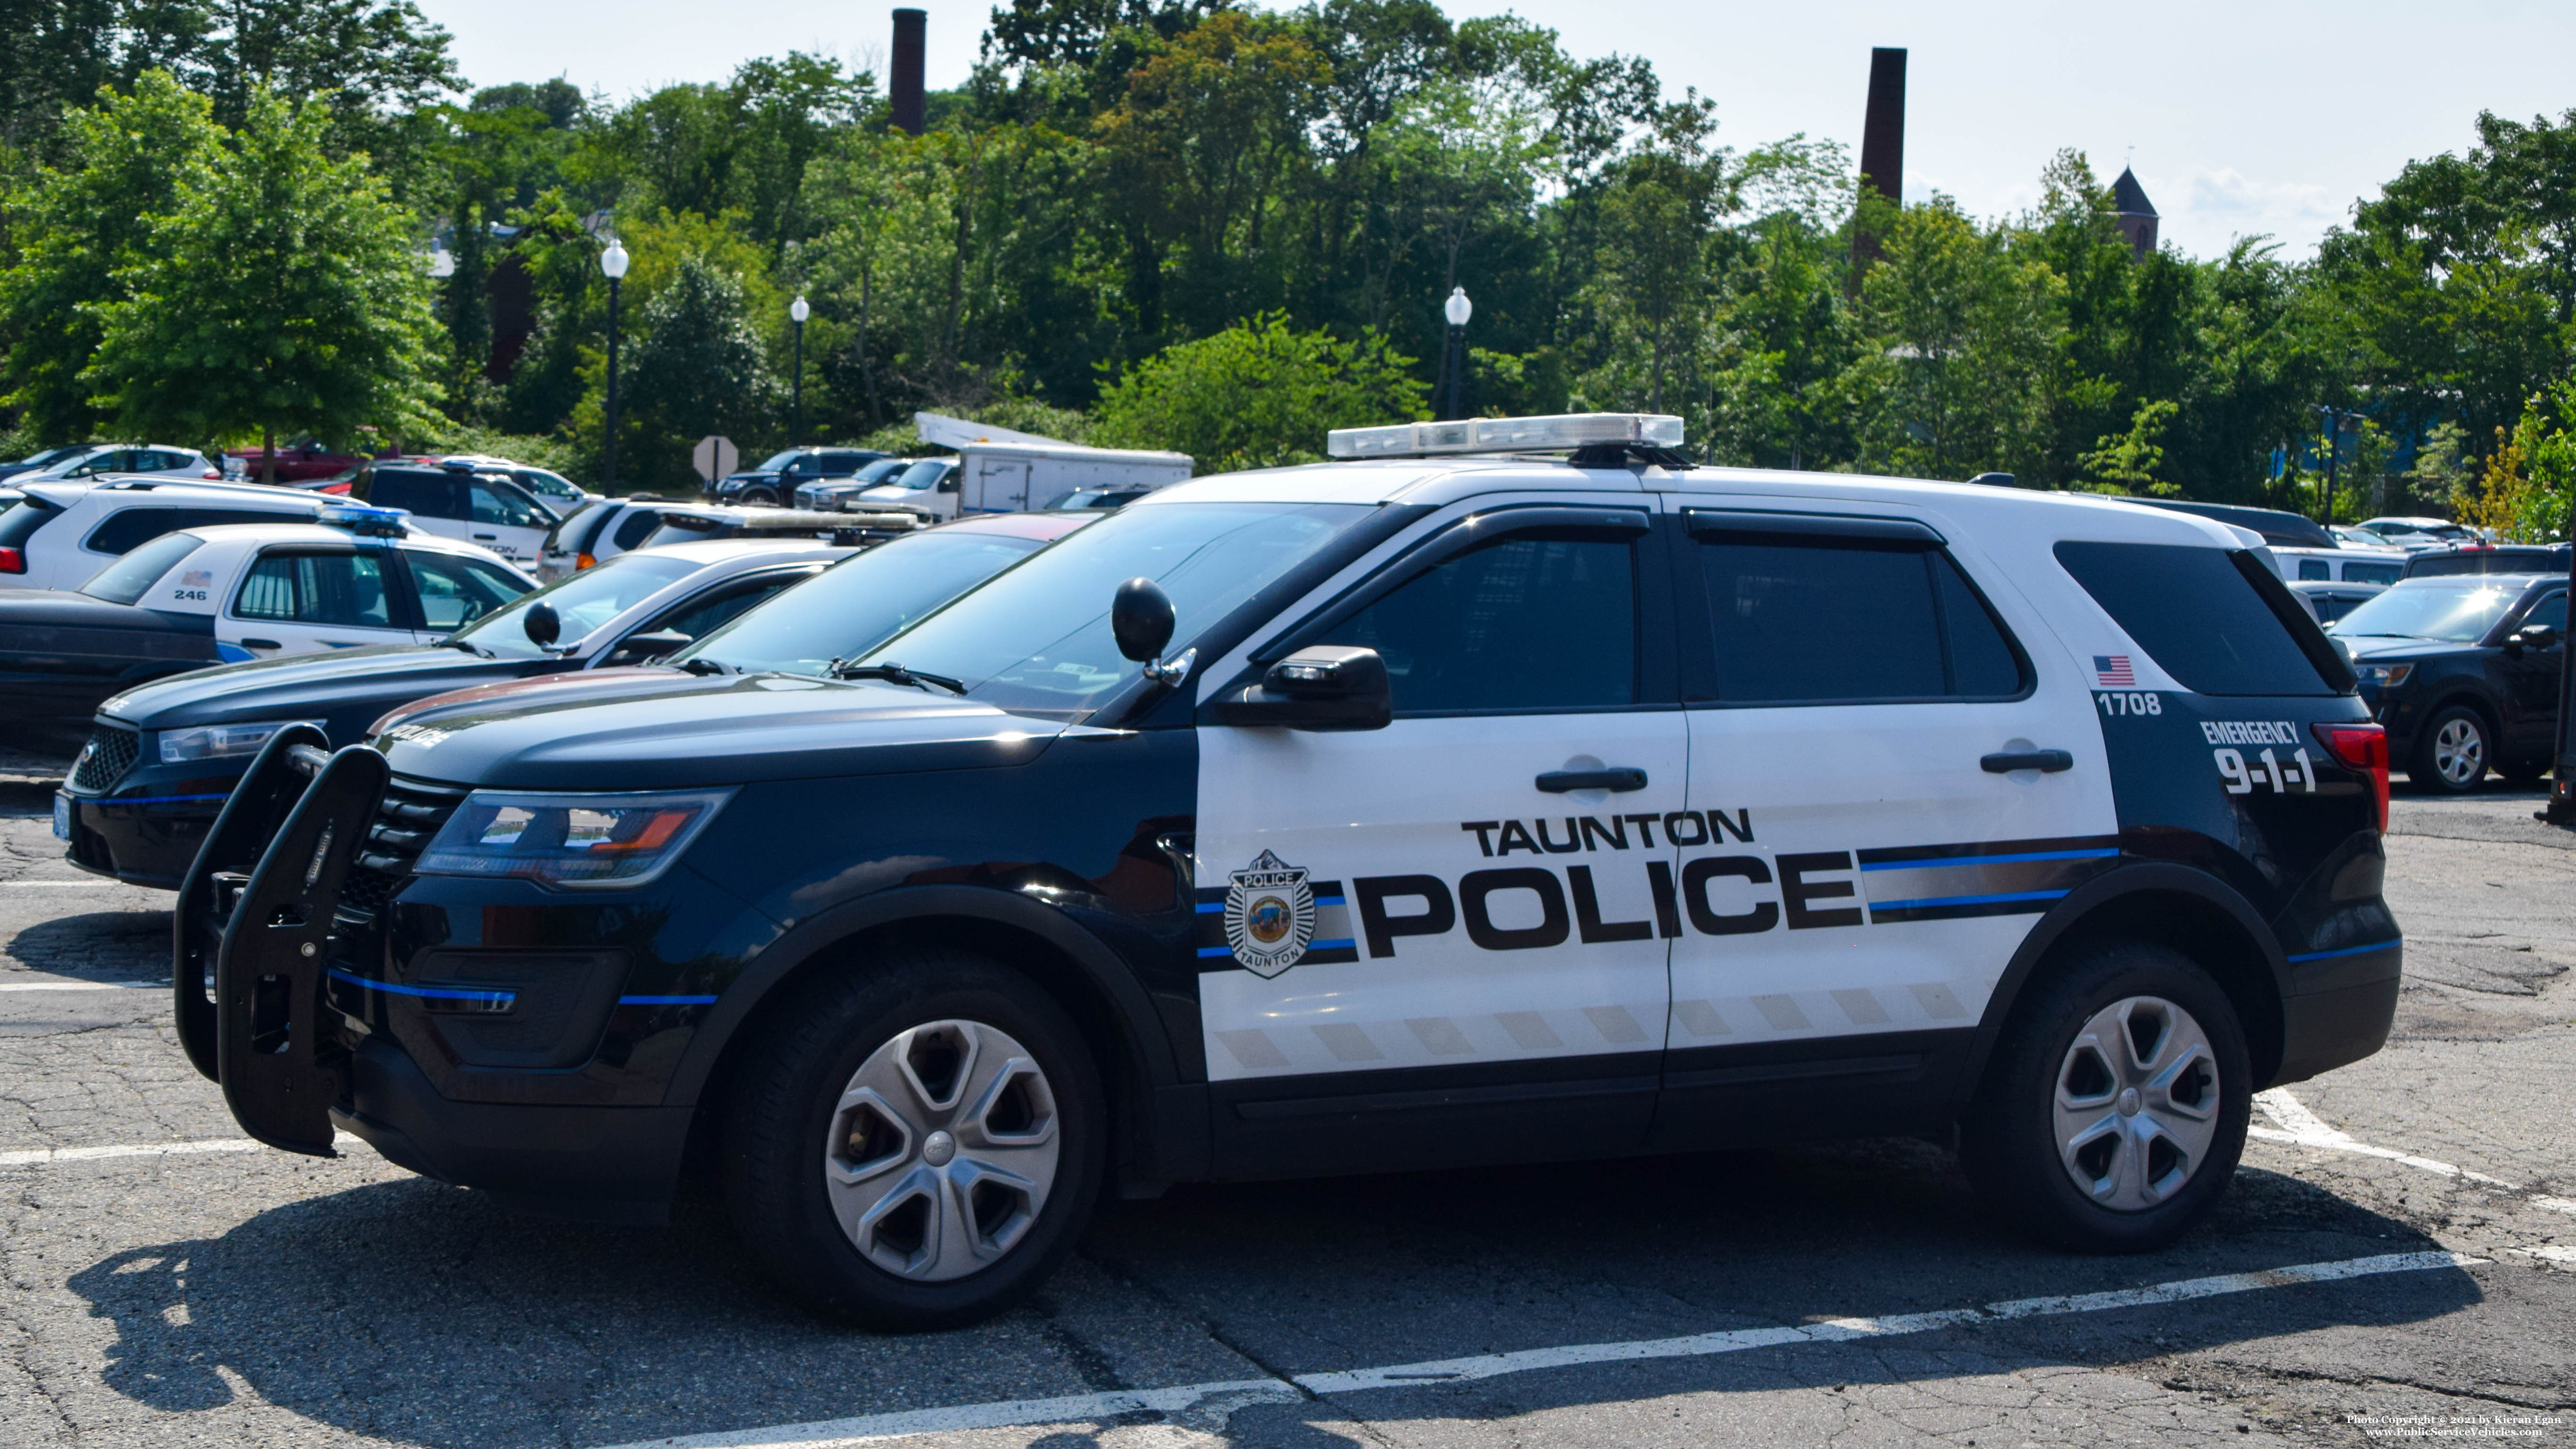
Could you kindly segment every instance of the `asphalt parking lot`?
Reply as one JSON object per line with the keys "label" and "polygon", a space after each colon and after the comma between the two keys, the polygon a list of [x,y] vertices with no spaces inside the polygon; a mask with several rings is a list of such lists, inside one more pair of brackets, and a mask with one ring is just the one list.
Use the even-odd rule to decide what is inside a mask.
{"label": "asphalt parking lot", "polygon": [[2114,1260],[2036,1250],[1984,1220],[1945,1150],[1917,1141],[1417,1176],[1192,1188],[1106,1211],[1070,1268],[1030,1307],[970,1331],[878,1338],[818,1323],[767,1290],[712,1220],[649,1231],[530,1222],[386,1164],[360,1145],[332,1162],[250,1148],[168,1030],[166,895],[84,878],[56,858],[44,781],[0,773],[0,1441],[13,1445],[440,1445],[819,1444],[908,1433],[945,1446],[1447,1446],[2314,1443],[2576,1440],[2576,834],[2534,824],[2535,793],[2396,802],[2389,893],[2410,940],[2397,1037],[2379,1057],[2262,1099],[2244,1173],[2214,1221],[2168,1252]]}

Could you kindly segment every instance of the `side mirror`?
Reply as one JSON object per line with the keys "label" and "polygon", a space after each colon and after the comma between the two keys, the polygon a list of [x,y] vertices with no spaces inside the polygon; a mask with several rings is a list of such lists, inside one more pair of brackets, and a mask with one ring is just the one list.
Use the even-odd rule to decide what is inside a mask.
{"label": "side mirror", "polygon": [[944,494],[959,494],[962,490],[962,481],[960,475],[952,472],[941,480],[934,491]]}
{"label": "side mirror", "polygon": [[1385,728],[1391,721],[1391,689],[1384,660],[1372,649],[1344,646],[1319,646],[1298,651],[1270,665],[1261,683],[1220,698],[1213,704],[1216,721],[1228,725],[1282,727],[1313,730],[1357,730]]}
{"label": "side mirror", "polygon": [[550,604],[538,603],[529,609],[523,619],[523,629],[528,638],[542,648],[552,647],[560,635],[561,621],[558,613]]}
{"label": "side mirror", "polygon": [[680,650],[693,642],[692,637],[676,630],[664,630],[630,635],[600,663],[604,667],[648,663]]}
{"label": "side mirror", "polygon": [[2556,627],[2544,624],[2525,625],[2519,632],[2522,641],[2529,647],[2537,649],[2546,649],[2560,642],[2561,634]]}
{"label": "side mirror", "polygon": [[1131,661],[1150,664],[1160,659],[1176,628],[1176,612],[1166,592],[1151,579],[1137,577],[1120,585],[1114,595],[1110,613],[1113,634],[1122,656]]}

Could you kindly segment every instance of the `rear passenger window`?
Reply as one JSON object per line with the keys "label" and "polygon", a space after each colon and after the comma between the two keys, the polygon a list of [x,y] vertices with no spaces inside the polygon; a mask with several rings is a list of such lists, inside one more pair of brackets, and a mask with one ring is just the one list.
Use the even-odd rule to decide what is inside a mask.
{"label": "rear passenger window", "polygon": [[1398,714],[1559,710],[1630,705],[1637,701],[1637,611],[1633,547],[1626,540],[1526,534],[1509,536],[1444,561],[1371,604],[1314,642],[1375,649],[1389,670],[1394,709]]}
{"label": "rear passenger window", "polygon": [[268,511],[158,506],[123,508],[100,523],[83,543],[86,550],[119,556],[145,542],[180,529],[235,524],[266,523],[311,523],[317,515],[310,511]]}
{"label": "rear passenger window", "polygon": [[2313,559],[2300,559],[2298,576],[2301,581],[2332,581],[2333,571],[2330,561]]}
{"label": "rear passenger window", "polygon": [[1718,699],[1732,704],[1801,704],[2012,697],[2026,685],[2021,659],[1991,611],[1944,550],[1911,540],[1799,535],[1716,533],[1697,546],[1707,591]]}
{"label": "rear passenger window", "polygon": [[392,628],[380,557],[349,554],[291,555],[270,554],[260,559],[243,581],[235,608],[236,617],[344,627]]}
{"label": "rear passenger window", "polygon": [[2343,565],[2343,579],[2347,581],[2387,585],[2397,583],[2404,573],[2402,565],[2387,563],[2364,563],[2348,562]]}
{"label": "rear passenger window", "polygon": [[660,526],[660,515],[651,509],[634,509],[618,522],[612,539],[620,550],[635,550]]}
{"label": "rear passenger window", "polygon": [[2067,541],[2057,544],[2054,552],[2063,566],[2141,648],[2186,689],[2206,695],[2309,695],[2333,693],[2280,618],[2225,549],[2197,546]]}

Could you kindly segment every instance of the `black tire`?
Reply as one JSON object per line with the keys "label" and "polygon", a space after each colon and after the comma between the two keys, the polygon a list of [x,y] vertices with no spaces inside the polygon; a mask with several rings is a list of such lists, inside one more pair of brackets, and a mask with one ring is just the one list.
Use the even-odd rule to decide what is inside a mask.
{"label": "black tire", "polygon": [[[2476,792],[2496,760],[2495,733],[2482,712],[2466,705],[2450,705],[2436,712],[2423,726],[2408,764],[2409,781],[2428,793],[2456,796]],[[2473,750],[2474,763],[2462,763]]]}
{"label": "black tire", "polygon": [[779,499],[772,493],[765,489],[748,490],[737,500],[743,506],[774,507],[779,506]]}
{"label": "black tire", "polygon": [[[974,952],[910,947],[805,988],[744,1051],[742,1072],[729,1093],[722,1130],[724,1183],[730,1216],[747,1251],[782,1288],[817,1310],[875,1330],[918,1331],[961,1326],[1000,1313],[1039,1287],[1074,1247],[1099,1198],[1106,1154],[1107,1116],[1097,1069],[1081,1034],[1050,996],[1024,976]],[[908,1030],[956,1022],[997,1033],[1037,1066],[1057,1149],[1042,1202],[1025,1223],[1007,1203],[1000,1211],[1020,1227],[987,1265],[940,1281],[918,1281],[879,1265],[843,1227],[825,1179],[825,1148],[842,1129],[842,1097],[860,1071]],[[865,1149],[869,1164],[895,1159],[889,1178],[934,1174],[915,1233],[931,1233],[929,1255],[939,1257],[938,1203],[963,1202],[977,1257],[985,1256],[983,1186],[954,1199],[937,1196],[958,1179],[925,1151],[931,1118],[909,1098],[902,1112],[922,1120],[891,1129],[900,1145]],[[972,1128],[964,1120],[987,1064],[979,1054],[955,1070],[955,1161],[969,1160]],[[890,1253],[884,1237],[899,1212],[868,1229],[873,1252]],[[857,1146],[868,1129],[858,1128],[846,1140]]]}
{"label": "black tire", "polygon": [[[2125,1253],[2153,1250],[2173,1241],[2211,1210],[2224,1192],[2241,1156],[2250,1114],[2250,1070],[2242,1026],[2226,995],[2206,972],[2176,950],[2149,943],[2121,939],[2088,948],[2034,987],[2015,1008],[1961,1128],[1961,1161],[1987,1208],[2036,1238],[2080,1252]],[[2204,1103],[2210,1087],[2218,1094],[2202,1115],[2209,1133],[2184,1175],[2145,1205],[2114,1206],[2080,1186],[2060,1147],[2059,1090],[2062,1080],[2092,1094],[2097,1084],[2079,1079],[2095,1067],[2077,1060],[2078,1034],[2099,1015],[2139,998],[2179,1008],[2198,1026],[2205,1056],[2184,1051],[2189,1033],[2174,1039],[2172,1065],[2182,1065]],[[2114,1156],[2125,1149],[2140,1119],[2181,1120],[2141,1106],[2122,1089],[2097,1110],[2106,1133],[2069,1156],[2095,1167],[2088,1155],[2109,1139]],[[2149,1133],[2134,1159],[2152,1180],[2156,1138]],[[2165,1172],[2171,1172],[2177,1138],[2164,1136]],[[2133,1011],[2143,1028],[2155,1008]],[[2215,1067],[2212,1084],[2195,1064]]]}

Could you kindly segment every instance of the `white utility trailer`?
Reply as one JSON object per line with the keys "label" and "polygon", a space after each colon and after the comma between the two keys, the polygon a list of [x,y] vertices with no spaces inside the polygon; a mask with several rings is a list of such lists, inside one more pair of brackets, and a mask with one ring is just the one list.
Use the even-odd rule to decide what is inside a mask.
{"label": "white utility trailer", "polygon": [[930,513],[943,520],[967,514],[1016,512],[1044,508],[1076,490],[1101,488],[1152,489],[1187,480],[1195,471],[1192,457],[1178,452],[1097,448],[981,424],[934,413],[916,413],[916,425],[924,442],[957,452],[958,469],[928,493],[890,484],[848,496],[841,505],[848,510],[891,508]]}

